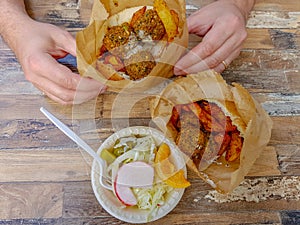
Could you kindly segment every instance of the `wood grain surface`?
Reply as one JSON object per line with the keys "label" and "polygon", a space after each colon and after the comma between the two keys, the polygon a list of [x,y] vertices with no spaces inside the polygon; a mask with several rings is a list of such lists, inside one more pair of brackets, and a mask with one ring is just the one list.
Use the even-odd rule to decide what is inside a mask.
{"label": "wood grain surface", "polygon": [[[4,41],[0,37],[0,224],[10,225],[29,224],[127,224],[108,214],[98,203],[93,193],[90,178],[90,168],[92,160],[40,113],[39,108],[43,106],[53,113],[69,126],[96,150],[106,138],[113,133],[115,128],[130,125],[152,125],[147,95],[141,94],[121,96],[132,103],[130,107],[115,93],[107,92],[95,99],[78,106],[62,106],[50,100],[25,79],[19,63]],[[270,143],[243,182],[232,194],[224,196],[217,194],[212,188],[189,171],[189,176],[192,186],[186,189],[183,198],[175,209],[165,217],[150,224],[274,224],[293,225],[300,224],[300,63],[300,0],[257,0],[247,25],[248,36],[241,53],[222,74],[228,83],[237,82],[243,85],[270,115],[274,123]],[[88,24],[92,0],[25,0],[28,12],[34,19],[63,27],[75,35]],[[187,15],[189,15],[212,0],[187,0]],[[202,40],[191,34],[189,45],[190,49]]]}

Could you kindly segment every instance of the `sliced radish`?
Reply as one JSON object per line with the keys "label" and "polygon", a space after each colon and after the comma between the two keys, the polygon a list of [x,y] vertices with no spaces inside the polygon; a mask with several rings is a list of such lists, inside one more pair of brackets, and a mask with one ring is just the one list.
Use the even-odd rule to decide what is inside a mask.
{"label": "sliced radish", "polygon": [[114,184],[114,191],[118,199],[124,204],[128,206],[136,205],[137,201],[131,189],[132,187],[137,188],[141,188],[150,187],[153,185],[154,173],[154,168],[150,165],[144,162],[137,161],[125,164],[119,168]]}
{"label": "sliced radish", "polygon": [[137,204],[137,200],[132,191],[130,187],[121,185],[117,185],[117,182],[115,182],[114,189],[115,189],[115,193],[117,197],[124,205],[128,206],[132,206]]}

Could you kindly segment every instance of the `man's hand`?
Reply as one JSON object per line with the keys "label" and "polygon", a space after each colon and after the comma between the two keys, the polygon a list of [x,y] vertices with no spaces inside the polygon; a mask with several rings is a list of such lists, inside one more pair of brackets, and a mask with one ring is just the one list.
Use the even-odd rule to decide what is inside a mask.
{"label": "man's hand", "polygon": [[105,86],[97,81],[89,78],[83,78],[78,74],[74,73],[67,67],[57,62],[57,59],[62,58],[69,54],[76,56],[76,42],[73,36],[66,31],[54,25],[38,22],[31,19],[25,12],[23,1],[15,0],[2,0],[1,7],[7,7],[0,10],[3,14],[0,17],[0,22],[3,27],[1,30],[1,34],[15,53],[24,71],[26,78],[34,84],[39,89],[52,99],[62,104],[72,104],[81,103],[90,99],[105,91]]}
{"label": "man's hand", "polygon": [[190,16],[187,20],[189,32],[197,35],[203,37],[201,42],[188,53],[179,60],[175,66],[174,73],[177,75],[183,75],[197,72],[209,69],[213,69],[218,72],[222,72],[240,53],[243,43],[247,36],[246,27],[246,23],[247,17],[254,3],[253,0],[248,1],[246,0],[219,0],[208,5],[202,8]]}
{"label": "man's hand", "polygon": [[55,26],[48,24],[44,24],[33,21],[30,27],[26,32],[24,42],[20,43],[17,52],[18,57],[23,68],[26,78],[34,84],[38,88],[46,94],[52,99],[62,104],[80,103],[89,100],[105,90],[105,87],[99,82],[89,78],[83,78],[79,75],[74,73],[67,67],[57,62],[56,59],[64,57],[69,53],[76,57],[76,43],[74,38],[67,32]]}

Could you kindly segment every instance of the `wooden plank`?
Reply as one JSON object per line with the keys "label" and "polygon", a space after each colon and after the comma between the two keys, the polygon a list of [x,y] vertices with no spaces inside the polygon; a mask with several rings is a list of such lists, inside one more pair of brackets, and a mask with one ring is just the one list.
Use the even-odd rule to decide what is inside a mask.
{"label": "wooden plank", "polygon": [[[42,121],[38,120],[19,120],[21,115],[17,114],[11,115],[9,119],[6,120],[2,119],[0,129],[1,145],[1,149],[9,149],[18,147],[20,141],[22,141],[24,147],[33,148],[37,148],[42,145],[50,147],[54,147],[54,144],[61,143],[61,146],[73,146],[71,141],[65,136],[49,121],[43,118]],[[276,114],[272,117],[274,124],[274,135],[272,140],[278,143],[282,141],[285,143],[299,143],[297,136],[299,133],[297,130],[299,122],[299,101],[295,100],[295,97],[299,99],[299,97],[274,95],[274,94],[267,95],[257,94],[255,97],[262,103],[264,108],[271,114]],[[95,119],[91,116],[92,120],[82,120],[80,127],[76,121],[66,120],[61,119],[79,134],[86,135],[83,133],[91,127],[84,127],[91,122],[96,124],[91,124],[93,127],[101,132],[113,131],[112,123],[116,124],[120,127],[129,122],[132,125],[151,125],[150,117],[150,112],[146,110],[144,119],[139,121],[139,117],[136,117],[137,121],[133,118],[129,120],[125,117],[122,119],[118,120],[110,115],[104,115],[101,120]],[[34,115],[28,111],[27,115],[25,109],[23,116],[25,118]],[[294,135],[288,139],[285,139],[292,131]],[[9,112],[13,112],[18,108],[12,107]],[[282,136],[281,131],[285,132],[284,138],[279,138]],[[286,105],[286,109],[281,109],[281,105]],[[138,105],[143,109],[145,103]],[[287,115],[292,115],[293,112],[293,117],[284,117]],[[278,132],[276,129],[282,127]],[[31,132],[34,128],[35,132]],[[23,128],[24,131],[20,132]],[[283,117],[277,117],[279,116],[285,116]]]}
{"label": "wooden plank", "polygon": [[284,72],[288,81],[290,85],[290,91],[295,93],[299,93],[300,91],[300,80],[299,78],[300,70],[291,70],[293,71],[288,71]]}
{"label": "wooden plank", "polygon": [[[275,212],[250,212],[232,213],[228,212],[224,213],[188,213],[171,213],[159,220],[151,222],[151,224],[156,225],[164,223],[165,224],[196,224],[214,224],[218,225],[241,224],[246,224],[250,223],[254,225],[264,224],[268,224],[279,225],[280,221],[279,214]],[[108,215],[95,218],[88,217],[79,219],[75,219],[69,218],[63,220],[68,224],[88,224],[90,223],[95,224],[99,224],[108,225],[113,223],[116,224],[126,224],[128,223],[121,222],[117,219],[111,216]]]}
{"label": "wooden plank", "polygon": [[277,145],[276,147],[276,151],[278,155],[279,167],[279,168],[283,175],[298,176],[300,175],[300,146],[298,145],[294,145],[290,144],[292,145]]}
{"label": "wooden plank", "polygon": [[247,27],[250,28],[258,28],[279,29],[295,29],[299,28],[300,15],[300,11],[292,12],[285,12],[269,11],[271,12],[265,11],[252,11],[247,22]]}
{"label": "wooden plank", "polygon": [[200,0],[202,1],[194,0],[186,0],[186,4],[189,5],[193,6],[199,8],[197,7],[202,7],[211,3],[215,1],[213,0]]}
{"label": "wooden plank", "polygon": [[300,145],[300,131],[299,127],[300,121],[300,116],[296,116],[294,117],[289,117],[288,119],[284,117],[272,117],[273,123],[273,127],[271,140],[270,144],[274,145],[278,144],[279,145],[296,145],[294,146]]}
{"label": "wooden plank", "polygon": [[[300,74],[291,73],[289,77],[279,72],[274,73],[269,76],[268,72],[260,72],[259,74],[250,71],[243,73],[237,73],[232,71],[228,71],[223,73],[224,76],[229,83],[234,82],[238,82],[244,85],[258,102],[262,104],[266,111],[270,114],[276,116],[295,116],[299,115],[299,97],[299,89],[296,82],[292,82],[293,80],[297,80]],[[150,119],[149,103],[146,100],[137,102],[134,106],[135,112],[125,106],[126,111],[119,111],[114,108],[113,109],[111,104],[102,104],[102,98],[106,100],[111,100],[115,98],[115,94],[107,93],[100,96],[100,100],[96,102],[89,102],[80,106],[67,107],[58,105],[59,104],[44,105],[51,112],[59,118],[66,121],[69,125],[78,125],[77,120],[82,120],[82,124],[84,125],[85,121],[96,120],[100,118],[107,119],[116,119],[121,118],[126,119],[130,115],[132,119],[137,118],[141,118]],[[4,121],[0,127],[0,134],[5,136],[6,130],[13,126],[16,128],[22,126],[22,120],[30,120],[33,116],[37,120],[41,120],[45,119],[44,115],[39,111],[39,107],[35,106],[32,106],[32,102],[37,102],[45,97],[33,96],[16,96],[14,102],[12,101],[11,96],[7,95],[8,96],[0,96],[0,111],[1,109],[0,120]],[[280,90],[285,94],[278,94],[266,88],[271,85],[275,86],[271,89],[276,89]],[[40,121],[31,120],[32,124],[40,122]],[[249,84],[250,79],[257,83]],[[280,81],[281,78],[281,84],[275,83]],[[128,101],[132,100],[129,96]],[[9,121],[11,120],[19,120],[17,121]],[[44,125],[49,124],[43,122]],[[43,105],[41,101],[41,106]]]}
{"label": "wooden plank", "polygon": [[[0,60],[5,53],[6,55],[6,52],[4,51],[3,50],[7,50],[9,49],[6,43],[3,39],[1,35],[0,38],[0,51],[1,49],[2,51],[0,55]],[[5,67],[2,67],[2,64],[0,68],[3,68]]]}
{"label": "wooden plank", "polygon": [[290,30],[282,29],[274,29],[270,30],[271,37],[276,49],[299,49],[300,47],[300,33],[299,29],[295,30],[289,29]]}
{"label": "wooden plank", "polygon": [[281,71],[233,71],[227,70],[222,73],[222,74],[225,80],[229,83],[235,82],[239,83],[247,89],[252,93],[258,93],[256,92],[265,93],[277,93],[275,92],[289,93],[290,88],[289,90],[291,84],[290,84],[286,78],[285,74]]}
{"label": "wooden plank", "polygon": [[[59,147],[68,146],[75,146],[75,144],[68,138],[55,126],[51,122],[47,120],[46,122],[34,120],[24,121],[26,120],[14,120],[12,121],[3,121],[0,126],[0,134],[1,140],[0,149],[12,149],[20,147],[20,142],[22,143],[22,147],[31,149],[36,148],[42,146],[56,148],[60,142],[61,146]],[[65,122],[68,126],[75,130],[79,130],[73,125],[72,127],[72,122]]]}
{"label": "wooden plank", "polygon": [[87,25],[85,23],[81,22],[79,10],[79,3],[77,2],[64,0],[64,1],[59,0],[51,1],[44,1],[33,0],[29,1],[25,1],[28,14],[33,18],[38,21],[45,22],[57,25],[65,28],[70,31],[78,30],[83,28]]}
{"label": "wooden plank", "polygon": [[22,95],[21,93],[18,95],[5,95],[7,94],[0,95],[0,108],[1,112],[0,116],[0,120],[21,119],[33,119],[31,118],[40,119],[45,119],[45,117],[39,110],[42,106],[46,108],[55,115],[62,120],[67,119],[72,120],[72,105],[68,106],[63,106],[51,100],[47,97],[42,95]]}
{"label": "wooden plank", "polygon": [[[140,101],[134,106],[135,112],[131,110],[121,111],[117,111],[111,112],[112,106],[108,103],[103,109],[102,101],[85,103],[86,110],[78,106],[70,107],[64,107],[55,103],[48,104],[48,98],[41,96],[15,96],[13,101],[11,95],[0,95],[0,108],[1,112],[0,116],[0,120],[5,121],[0,127],[0,134],[5,135],[5,127],[10,125],[10,120],[29,120],[34,117],[37,120],[41,120],[45,119],[44,115],[38,110],[40,106],[44,106],[55,115],[62,120],[71,120],[66,122],[67,123],[76,125],[76,120],[92,120],[102,118],[110,119],[123,118],[128,118],[128,114],[134,118],[150,118],[149,105],[147,101]],[[295,116],[299,115],[299,91],[298,80],[300,74],[297,72],[282,73],[278,72],[272,74],[268,78],[269,72],[262,71],[258,74],[250,71],[242,72],[227,71],[223,73],[223,75],[229,83],[236,82],[240,83],[247,88],[250,92],[265,109],[270,115],[279,116]],[[115,98],[115,95],[108,94],[101,95],[100,98],[111,99]],[[276,88],[286,94],[279,94],[274,92]],[[33,106],[33,100],[38,106]],[[281,84],[276,83],[281,79]],[[273,84],[272,90],[268,89]],[[250,84],[251,80],[255,83]],[[16,125],[17,121],[14,122]]]}
{"label": "wooden plank", "polygon": [[[300,7],[298,2],[294,0],[287,0],[283,2],[284,1],[278,0],[256,0],[255,6],[254,6],[253,10],[258,11],[300,11]],[[210,3],[214,2],[214,0],[204,0],[200,1],[196,0],[187,0],[185,4],[190,5],[196,8],[199,8],[204,6]],[[84,0],[87,1],[89,0]]]}
{"label": "wooden plank", "polygon": [[281,175],[281,171],[279,169],[276,151],[275,151],[274,147],[269,147],[271,146],[267,147],[263,150],[261,155],[258,158],[247,175],[248,176],[270,176],[275,175],[273,176],[280,175]]}
{"label": "wooden plank", "polygon": [[[23,71],[22,72],[20,67],[20,71],[16,72],[13,72],[14,69],[12,69],[6,68],[6,69],[2,71],[0,69],[1,82],[0,80],[1,91],[0,93],[4,95],[10,94],[14,93],[18,95],[24,95],[33,94],[42,96],[42,92],[33,85],[33,84],[26,80]],[[21,66],[16,61],[15,69]],[[1,64],[1,60],[0,58],[0,62]],[[5,62],[2,63],[6,64]],[[14,67],[14,65],[11,66]],[[10,85],[13,84],[15,85]]]}
{"label": "wooden plank", "polygon": [[39,150],[23,151],[19,149],[15,150],[0,150],[0,182],[41,182],[45,181],[49,182],[72,181],[90,180],[89,176],[91,168],[90,165],[91,159],[86,157],[81,154],[79,149],[50,150]]}
{"label": "wooden plank", "polygon": [[[278,50],[272,49],[274,50],[254,49],[256,50],[248,49],[244,49],[238,57],[232,62],[227,70],[239,71],[242,73],[245,71],[271,71],[269,72],[278,71],[282,71],[282,73],[286,73],[290,71],[296,71],[299,75],[300,64],[299,66],[300,55],[299,51],[295,50]],[[294,74],[297,76],[297,73]],[[251,80],[248,81],[251,82]]]}
{"label": "wooden plank", "polygon": [[5,220],[1,220],[1,223],[5,225],[16,225],[25,224],[29,224],[33,225],[34,224],[51,225],[62,225],[63,223],[61,218],[50,219],[46,218],[34,218],[32,219],[16,219],[12,220],[12,219]]}
{"label": "wooden plank", "polygon": [[[300,45],[300,38],[299,29],[279,29],[281,28],[272,29],[268,28],[252,27],[251,28],[247,27],[248,36],[243,45],[243,49],[252,49],[250,50],[263,49],[267,50],[270,49],[298,49]],[[201,38],[195,35],[191,34],[189,37],[189,49],[191,49],[201,42]],[[300,23],[300,19],[299,21],[296,23]]]}
{"label": "wooden plank", "polygon": [[274,45],[270,36],[269,30],[267,29],[251,29],[247,28],[248,37],[247,38],[243,45],[243,49],[274,49]]}
{"label": "wooden plank", "polygon": [[[298,101],[290,101],[286,100],[288,101],[276,102],[272,102],[270,101],[263,104],[263,106],[266,110],[271,116],[299,116],[300,114],[300,102]],[[293,97],[295,98],[300,98],[300,95],[296,96]]]}
{"label": "wooden plank", "polygon": [[13,70],[14,72],[19,71],[21,71],[21,67],[15,56],[15,55],[10,49],[1,37],[0,38],[0,61],[1,63],[0,67],[0,71],[9,70]]}
{"label": "wooden plank", "polygon": [[264,94],[258,93],[252,93],[252,95],[262,106],[268,113],[269,115],[274,116],[299,116],[300,114],[300,95],[298,94],[287,93],[283,94],[277,93],[268,93]]}
{"label": "wooden plank", "polygon": [[107,215],[99,217],[91,217],[73,218],[63,218],[63,222],[62,223],[63,225],[67,225],[71,224],[74,225],[91,224],[97,225],[99,224],[103,225],[120,224],[128,224],[126,223],[121,221],[111,216]]}
{"label": "wooden plank", "polygon": [[0,184],[0,220],[12,219],[16,219],[23,218],[21,219],[32,218],[58,218],[62,216],[63,200],[63,186],[60,184],[39,184],[14,183],[10,184]]}
{"label": "wooden plank", "polygon": [[121,93],[123,94],[118,94],[104,95],[103,102],[103,117],[106,118],[141,118],[150,117],[149,110],[149,96],[152,96],[152,94],[147,95],[142,93],[129,94]]}
{"label": "wooden plank", "polygon": [[[93,161],[91,157],[79,149],[73,149],[65,148],[61,150],[23,150],[19,149],[13,150],[0,150],[0,182],[45,182],[79,181],[90,180],[90,174],[91,166]],[[280,175],[280,171],[278,169],[278,162],[276,156],[275,148],[268,147],[259,158],[247,176],[271,176]],[[292,166],[295,161],[289,158],[285,160],[288,165],[288,159]]]}
{"label": "wooden plank", "polygon": [[300,5],[298,1],[292,0],[285,0],[284,2],[281,0],[256,0],[256,2],[253,10],[268,11],[300,11]]}
{"label": "wooden plank", "polygon": [[152,222],[153,225],[166,224],[216,224],[220,225],[241,224],[268,224],[279,225],[280,223],[279,215],[275,212],[248,212],[232,213],[228,212],[222,213],[192,213],[184,212],[186,213],[170,214],[160,220]]}
{"label": "wooden plank", "polygon": [[91,184],[86,182],[77,182],[75,183],[66,183],[64,187],[64,198],[63,217],[66,218],[90,217],[101,217],[108,216],[107,212],[103,209],[97,201],[92,189]]}
{"label": "wooden plank", "polygon": [[[181,214],[183,213],[173,214],[169,214],[165,217],[156,221],[150,223],[154,225],[163,223],[166,224],[183,224],[181,225],[188,224],[193,224],[197,225],[204,224],[229,225],[230,224],[241,224],[241,222],[246,221],[245,224],[249,221],[252,225],[267,224],[280,225],[280,220],[278,214],[273,212],[268,213],[267,212],[263,213],[255,213],[251,214],[247,213],[239,213],[235,214],[231,213],[218,214],[210,213],[201,213],[195,214],[189,213]],[[64,219],[65,224],[72,224],[76,225],[83,224],[99,224],[103,225],[118,224],[127,224],[116,219],[112,217],[107,216],[107,217],[94,218],[68,219]]]}
{"label": "wooden plank", "polygon": [[[296,185],[297,180],[293,183],[286,183],[294,186],[288,190],[288,197],[276,195],[272,196],[271,192],[265,197],[259,197],[260,193],[256,186],[261,188],[262,184],[266,186],[260,190],[264,192],[270,190],[270,191],[277,187],[277,184],[283,184],[286,180],[277,182],[276,185],[272,183],[273,178],[267,179],[266,178],[258,179],[255,178],[246,182],[247,184],[243,184],[235,195],[221,204],[211,197],[209,197],[209,192],[213,189],[199,179],[190,180],[193,188],[187,188],[178,206],[173,210],[171,214],[183,214],[196,213],[194,214],[209,213],[213,214],[216,213],[227,213],[234,212],[238,214],[243,212],[254,213],[258,210],[262,211],[291,210],[296,210],[300,209],[296,199],[298,197],[291,194],[297,192]],[[67,183],[64,189],[65,191],[64,217],[99,217],[107,216],[108,214],[102,209],[93,194],[89,183],[83,182]],[[249,188],[245,193],[245,187],[249,187],[249,183],[253,184],[253,189]],[[243,199],[243,190],[247,198]],[[223,200],[227,198],[227,196],[222,195]],[[87,208],[91,210],[84,210],[81,208]],[[192,190],[197,190],[196,192]]]}
{"label": "wooden plank", "polygon": [[80,18],[83,23],[87,25],[88,25],[89,20],[90,20],[92,8],[93,2],[93,0],[79,0],[79,8]]}
{"label": "wooden plank", "polygon": [[284,211],[280,213],[281,217],[282,224],[292,225],[296,225],[300,224],[300,211]]}

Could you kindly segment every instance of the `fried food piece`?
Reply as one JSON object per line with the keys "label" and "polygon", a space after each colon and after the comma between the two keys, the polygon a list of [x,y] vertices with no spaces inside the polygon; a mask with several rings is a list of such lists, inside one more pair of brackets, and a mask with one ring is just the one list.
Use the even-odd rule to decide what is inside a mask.
{"label": "fried food piece", "polygon": [[[114,26],[110,27],[105,35],[103,40],[103,44],[107,50],[111,50],[117,48],[118,48],[127,44],[131,35],[132,28],[130,27],[129,23],[126,22],[121,25],[117,26]],[[120,49],[121,51],[123,50],[121,49]]]}
{"label": "fried food piece", "polygon": [[[210,114],[211,115],[209,121],[210,119],[213,124],[213,130],[219,132],[225,131],[226,132],[232,132],[237,130],[237,126],[233,125],[231,120],[230,117],[226,116],[219,106],[217,104],[206,102],[208,101],[199,101],[199,105],[200,104],[202,109],[206,111],[206,113]],[[209,130],[211,127],[212,126],[209,126]]]}
{"label": "fried food piece", "polygon": [[[207,132],[220,132],[225,131],[225,125],[226,119],[224,114],[218,106],[217,106],[212,103],[211,104],[217,107],[210,107],[210,103],[209,103],[206,101],[200,101],[198,102],[189,104],[190,109],[196,114],[199,119],[201,123],[204,127]],[[224,121],[220,121],[224,123],[223,124],[219,123],[219,122],[214,115],[216,111],[211,109],[217,109],[223,113],[224,117]]]}
{"label": "fried food piece", "polygon": [[231,136],[231,140],[230,145],[226,153],[225,158],[228,162],[230,162],[234,161],[239,158],[241,151],[243,143],[243,138],[241,137],[240,136],[239,132],[233,132]]}
{"label": "fried food piece", "polygon": [[148,35],[150,35],[153,41],[154,40],[161,40],[165,34],[166,33],[164,25],[161,20],[156,11],[152,9],[148,9],[150,10],[146,10],[142,15],[142,11],[136,13],[140,13],[134,17],[134,22],[132,22],[132,26],[135,33],[142,39]]}
{"label": "fried food piece", "polygon": [[172,112],[171,119],[170,117],[170,122],[175,129],[177,129],[177,131],[181,131],[179,130],[180,128],[178,122],[180,121],[180,117],[179,119],[180,113],[180,108],[175,106],[174,108],[173,106]]}
{"label": "fried food piece", "polygon": [[223,133],[219,133],[214,136],[214,140],[218,145],[219,153],[218,151],[218,156],[219,156],[223,155],[225,151],[227,151],[230,146],[231,139],[231,135],[230,137],[229,133],[221,134]]}
{"label": "fried food piece", "polygon": [[201,130],[198,130],[198,141],[193,153],[191,157],[191,158],[195,165],[199,168],[201,161],[202,160],[204,155],[207,151],[208,146],[209,134]]}
{"label": "fried food piece", "polygon": [[198,167],[202,158],[206,145],[207,140],[207,136],[200,128],[201,124],[200,124],[198,119],[192,111],[190,111],[188,107],[184,107],[187,105],[178,105],[177,107],[180,112],[179,119],[177,123],[178,129],[180,131],[177,136],[175,141],[179,148],[189,157],[193,160],[194,164]]}
{"label": "fried food piece", "polygon": [[142,51],[132,55],[127,59],[124,60],[126,74],[129,75],[131,80],[135,80],[140,79],[147,76],[152,70],[155,67],[156,63],[151,53],[147,51]]}
{"label": "fried food piece", "polygon": [[239,158],[243,144],[243,140],[236,126],[232,124],[230,117],[225,115],[221,108],[215,103],[212,103],[205,100],[201,100],[193,103],[177,105],[173,107],[172,114],[169,122],[178,132],[175,142],[182,151],[191,158],[198,169],[205,169],[208,164],[225,154],[225,158],[229,163]]}

